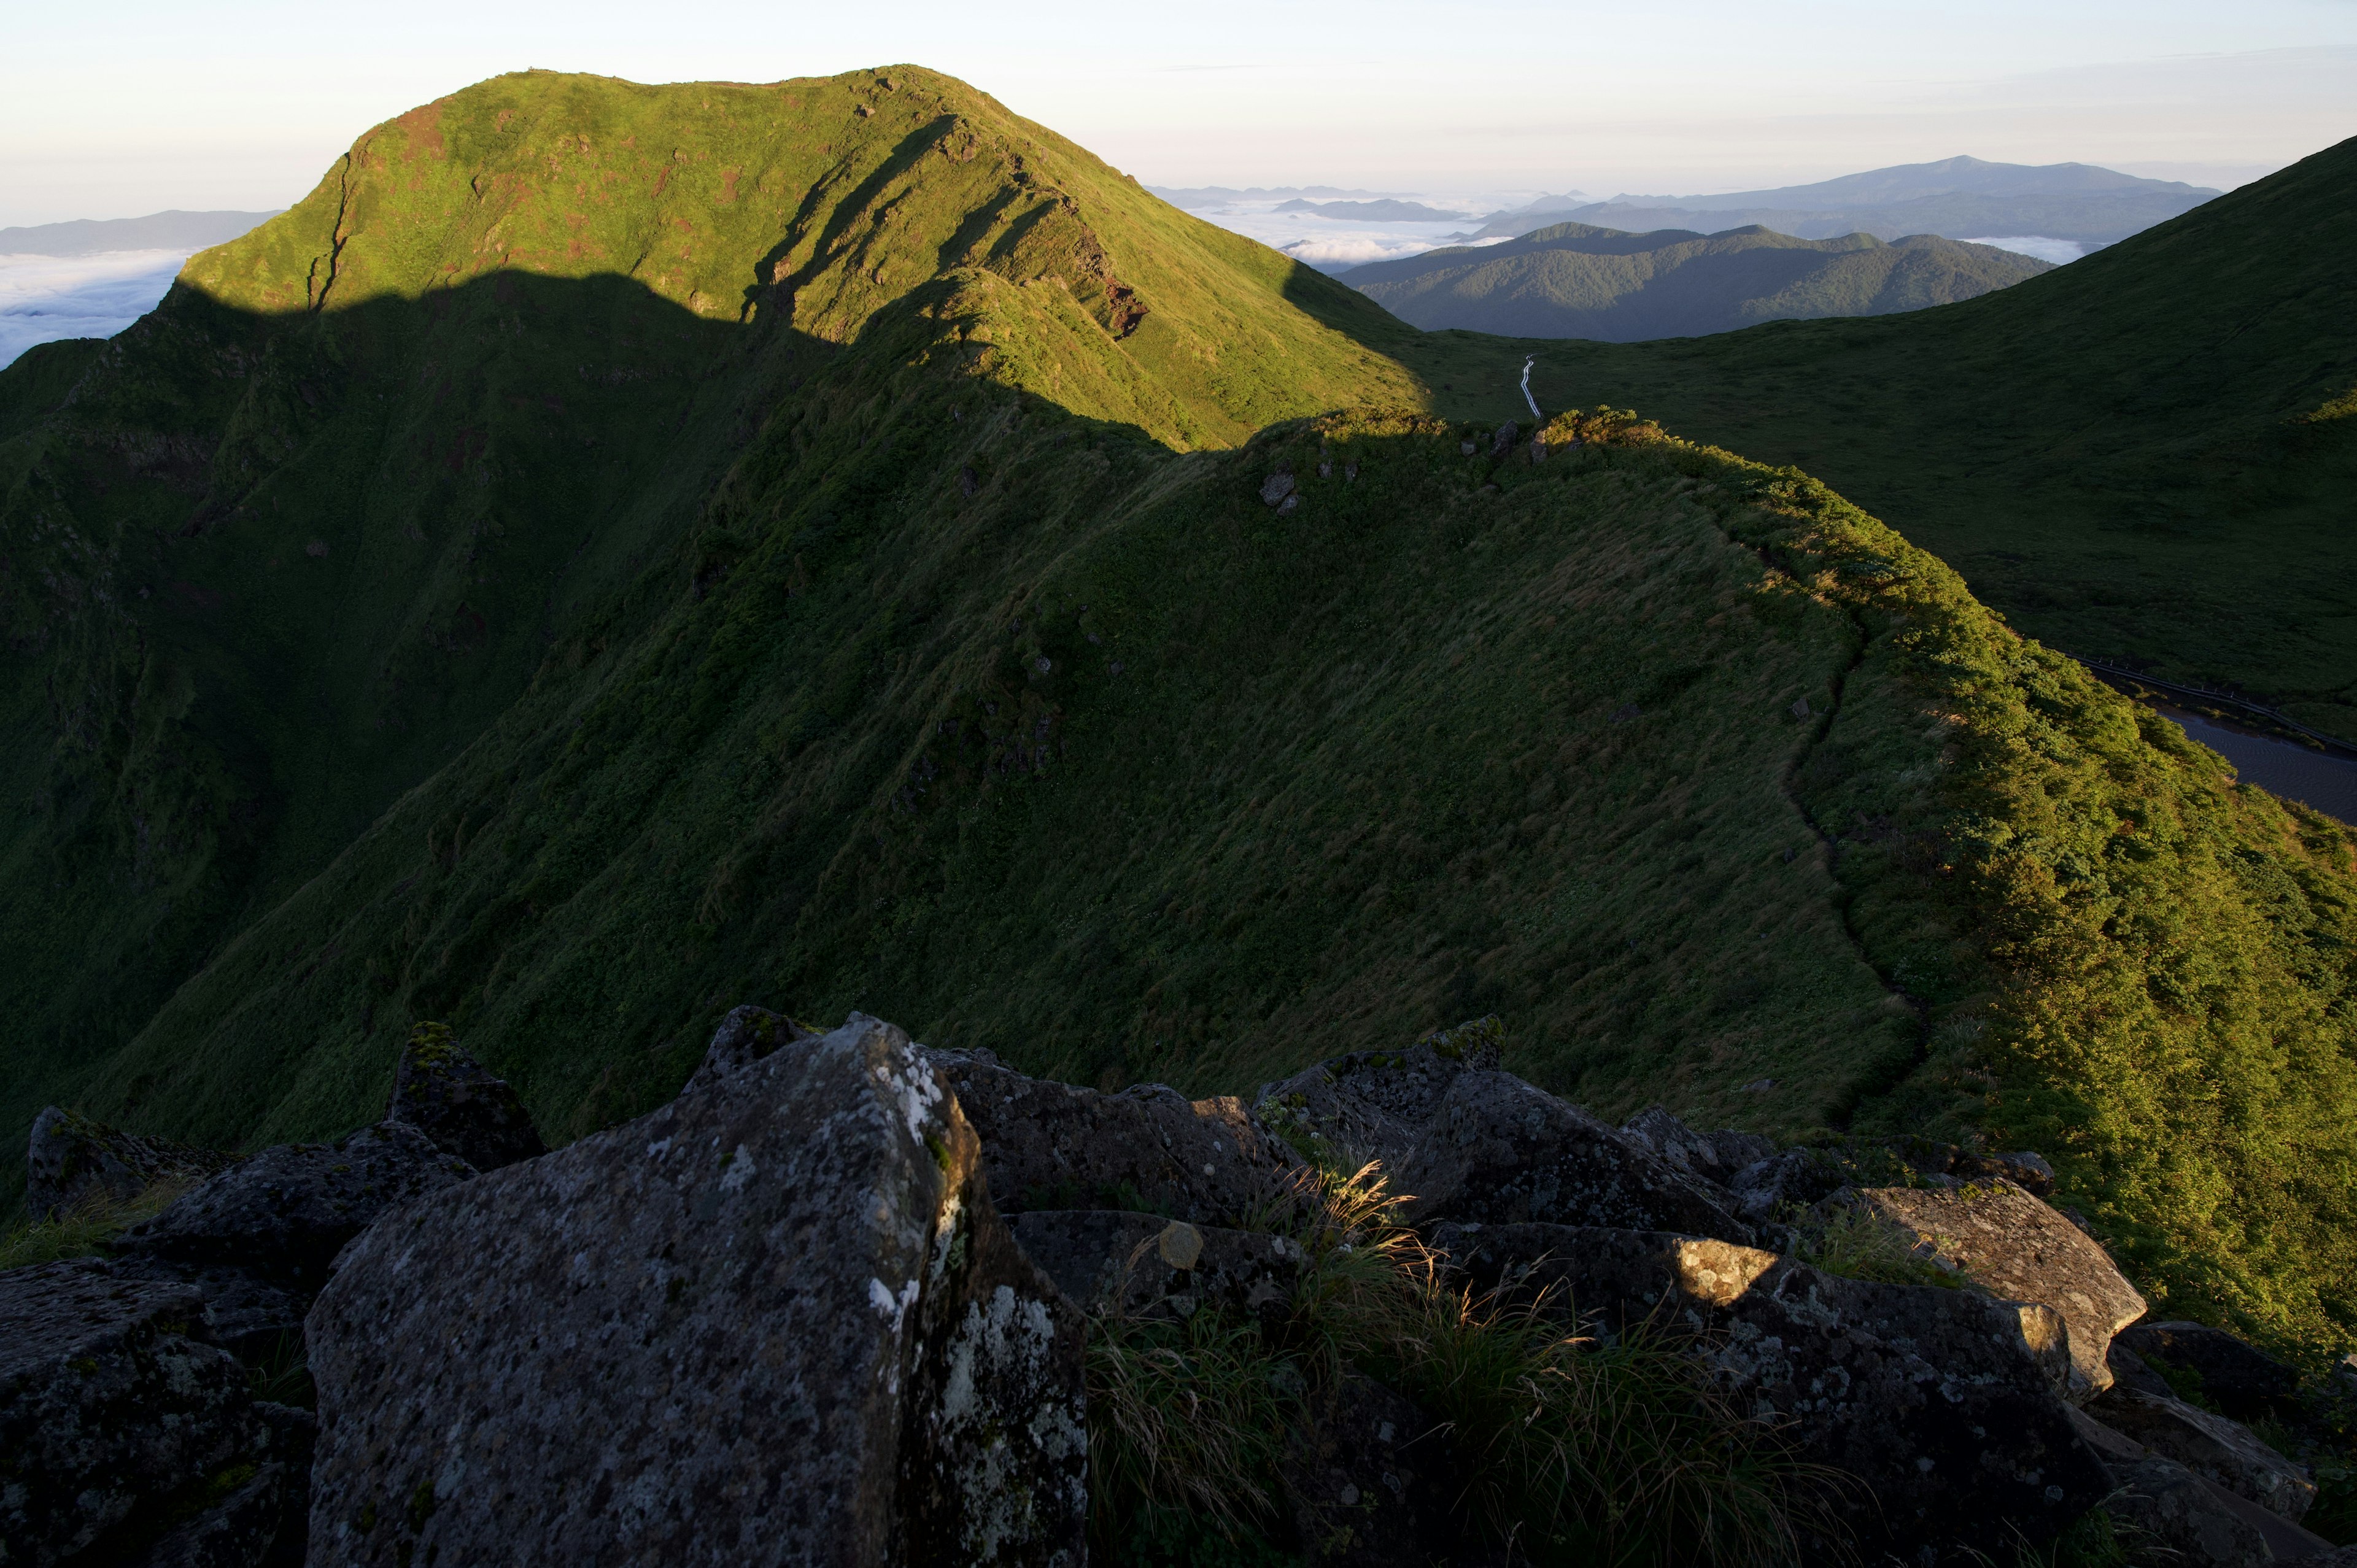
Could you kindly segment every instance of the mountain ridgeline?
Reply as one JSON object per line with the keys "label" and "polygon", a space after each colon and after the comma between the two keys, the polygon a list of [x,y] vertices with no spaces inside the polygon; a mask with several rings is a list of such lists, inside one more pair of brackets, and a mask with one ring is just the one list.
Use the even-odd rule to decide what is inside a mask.
{"label": "mountain ridgeline", "polygon": [[1648,1103],[1791,1137],[1898,1127],[2050,1154],[2061,1186],[2160,1306],[2321,1352],[2357,1322],[2350,1015],[2357,875],[2340,826],[2236,785],[2219,759],[1989,614],[1945,564],[1797,469],[1770,467],[1595,404],[1517,429],[1503,419],[1524,344],[1414,329],[1346,285],[1173,209],[1088,154],[947,77],[904,68],[766,85],[640,85],[538,72],[493,79],[373,129],[289,213],[193,261],[159,309],[113,342],[48,344],[0,375],[0,993],[14,1025],[0,1094],[9,1128],[57,1100],[140,1130],[219,1145],[340,1132],[372,1117],[413,1019],[447,1019],[561,1139],[666,1102],[734,1003],[832,1019],[856,1007],[1069,1081],[1244,1091],[1324,1057],[1495,1013],[1512,1069],[1611,1113]]}
{"label": "mountain ridgeline", "polygon": [[1634,234],[1577,223],[1560,223],[1494,247],[1455,247],[1350,269],[1346,281],[1411,324],[1427,329],[1457,328],[1513,336],[1621,341],[1723,332],[1769,320],[1890,314],[1971,298],[2050,270],[2051,263],[1997,249],[1918,234],[1889,244],[1865,234],[1810,242],[1753,226],[1707,236],[1682,230]]}

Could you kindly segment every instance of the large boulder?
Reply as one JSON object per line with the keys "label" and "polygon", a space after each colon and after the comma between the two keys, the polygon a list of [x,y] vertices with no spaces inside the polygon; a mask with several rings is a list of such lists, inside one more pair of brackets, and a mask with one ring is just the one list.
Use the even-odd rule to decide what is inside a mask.
{"label": "large boulder", "polygon": [[1983,1540],[2000,1520],[2033,1544],[2051,1538],[2110,1488],[2058,1393],[2071,1378],[2066,1328],[2058,1314],[2041,1305],[1996,1300],[1971,1291],[1845,1280],[1771,1254],[1705,1238],[1585,1227],[1526,1225],[1437,1228],[1434,1243],[1479,1284],[1587,1317],[1614,1335],[1650,1322],[1656,1330],[1692,1335],[1738,1407],[1784,1427],[1803,1455],[1858,1478],[1880,1506],[1867,1543],[1904,1556],[1949,1553]]}
{"label": "large boulder", "polygon": [[2244,1424],[2175,1399],[2115,1387],[2087,1407],[2102,1423],[2160,1455],[2291,1521],[2304,1517],[2318,1488],[2303,1468],[2269,1446]]}
{"label": "large boulder", "polygon": [[976,1133],[942,1079],[895,1027],[856,1015],[841,1028],[710,1077],[661,1112],[409,1205],[353,1243],[308,1320],[321,1422],[311,1517],[310,1562],[317,1565],[588,1561],[608,1565],[770,1563],[1079,1564],[1086,1499],[1080,1316],[1019,1252],[991,1202]]}
{"label": "large boulder", "polygon": [[1911,1237],[1921,1253],[1968,1273],[1975,1282],[2003,1298],[2043,1303],[2060,1313],[2069,1326],[2072,1363],[2088,1395],[2110,1387],[2113,1378],[2106,1360],[2114,1335],[2144,1315],[2147,1304],[2096,1242],[2045,1203],[2004,1177],[1992,1177],[1953,1187],[1885,1187],[1857,1189],[1851,1201]]}
{"label": "large boulder", "polygon": [[1199,1225],[1234,1225],[1249,1219],[1288,1188],[1301,1168],[1293,1153],[1232,1096],[1193,1101],[1166,1086],[1147,1084],[1112,1093],[1028,1077],[1000,1065],[989,1051],[923,1050],[924,1057],[980,1134],[991,1193],[1008,1215],[1034,1209],[1107,1208],[1155,1213]]}
{"label": "large boulder", "polygon": [[152,1136],[124,1132],[56,1106],[49,1106],[35,1121],[27,1145],[27,1208],[35,1219],[46,1219],[100,1195],[116,1200],[128,1200],[161,1183],[194,1183],[228,1165],[236,1156]]}
{"label": "large boulder", "polygon": [[443,1024],[426,1023],[415,1026],[399,1058],[386,1119],[416,1127],[439,1149],[462,1160],[476,1170],[489,1170],[544,1154],[547,1148],[512,1087],[478,1064]]}
{"label": "large boulder", "polygon": [[1288,1315],[1308,1259],[1304,1248],[1285,1235],[1195,1225],[1157,1216],[1114,1210],[1036,1210],[1015,1217],[1009,1226],[1023,1252],[1072,1301],[1089,1311],[1114,1307],[1138,1316],[1188,1316],[1206,1306],[1278,1324]]}
{"label": "large boulder", "polygon": [[1732,1197],[1657,1151],[1646,1133],[1629,1134],[1497,1068],[1499,1036],[1492,1019],[1437,1033],[1402,1051],[1356,1053],[1330,1059],[1264,1090],[1254,1109],[1275,1132],[1347,1164],[1373,1159],[1383,1165],[1394,1191],[1414,1196],[1405,1212],[1419,1226],[1447,1221],[1505,1223],[1526,1221],[1674,1230],[1749,1243],[1754,1229],[1734,1214]]}
{"label": "large boulder", "polygon": [[2299,1380],[2297,1370],[2226,1331],[2190,1321],[2135,1325],[2118,1334],[2121,1344],[2157,1369],[2191,1375],[2198,1381],[2201,1392],[2230,1415],[2248,1421],[2289,1404],[2297,1399]]}
{"label": "large boulder", "polygon": [[226,1266],[296,1291],[317,1291],[338,1251],[385,1212],[468,1179],[475,1172],[466,1162],[437,1148],[422,1132],[403,1122],[386,1122],[328,1144],[275,1145],[206,1180],[154,1218],[126,1230],[113,1245],[121,1255],[192,1267]]}
{"label": "large boulder", "polygon": [[1775,1142],[1763,1135],[1727,1128],[1703,1133],[1689,1127],[1658,1103],[1625,1122],[1620,1131],[1685,1173],[1722,1186],[1729,1184],[1738,1172],[1776,1155]]}
{"label": "large boulder", "polygon": [[0,1561],[42,1565],[91,1552],[91,1561],[121,1559],[162,1500],[217,1476],[271,1445],[271,1428],[253,1406],[245,1369],[231,1355],[202,1339],[202,1300],[193,1288],[175,1283],[118,1279],[98,1260],[79,1260],[0,1273]]}

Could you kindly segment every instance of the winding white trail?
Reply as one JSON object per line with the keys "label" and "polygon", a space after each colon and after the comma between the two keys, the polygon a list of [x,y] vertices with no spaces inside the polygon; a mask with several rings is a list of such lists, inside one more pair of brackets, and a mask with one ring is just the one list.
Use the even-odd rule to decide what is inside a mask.
{"label": "winding white trail", "polygon": [[1532,368],[1534,363],[1534,356],[1531,356],[1526,361],[1521,379],[1521,389],[1534,420],[1544,423],[1544,417],[1529,388],[1529,382]]}

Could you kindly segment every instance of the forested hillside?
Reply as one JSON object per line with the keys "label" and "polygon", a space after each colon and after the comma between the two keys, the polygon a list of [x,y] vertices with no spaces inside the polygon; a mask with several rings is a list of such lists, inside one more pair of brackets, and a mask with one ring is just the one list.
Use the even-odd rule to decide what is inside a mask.
{"label": "forested hillside", "polygon": [[1085,153],[946,77],[899,68],[766,87],[639,85],[540,73],[493,80],[373,130],[295,210],[193,263],[159,311],[102,350],[61,344],[0,374],[7,834],[0,856],[7,1127],[57,1099],[139,1128],[231,1144],[339,1131],[373,1115],[411,1021],[445,1019],[562,1134],[606,1125],[674,1093],[723,1010],[750,1001],[826,1021],[856,1007],[1071,1080],[1243,1090],[1322,1057],[1494,1011],[1514,1069],[1606,1110],[1643,1105],[1792,1134],[1896,1127],[2040,1150],[2159,1304],[2316,1348],[2352,1323],[2351,845],[2339,826],[2236,787],[2217,759],[1990,616],[1943,564],[1817,484],[1596,406],[1512,432],[1483,413],[1508,343],[1412,330],[1342,285],[1171,209]]}

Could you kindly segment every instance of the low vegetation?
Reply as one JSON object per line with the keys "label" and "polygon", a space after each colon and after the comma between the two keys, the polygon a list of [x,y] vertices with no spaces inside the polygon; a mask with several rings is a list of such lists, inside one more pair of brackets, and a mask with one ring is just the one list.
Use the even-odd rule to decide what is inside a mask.
{"label": "low vegetation", "polygon": [[1774,1431],[1729,1409],[1675,1332],[1648,1324],[1609,1340],[1581,1330],[1564,1300],[1501,1298],[1450,1281],[1415,1233],[1399,1225],[1380,1172],[1371,1165],[1347,1176],[1320,1174],[1267,1217],[1309,1257],[1290,1318],[1275,1330],[1200,1309],[1183,1320],[1103,1310],[1092,1319],[1089,1355],[1092,1525],[1097,1545],[1113,1562],[1162,1564],[1285,1561],[1268,1541],[1286,1532],[1275,1491],[1290,1434],[1315,1422],[1345,1375],[1365,1373],[1406,1394],[1440,1424],[1426,1452],[1468,1527],[1541,1564],[1770,1564],[1796,1561],[1803,1542],[1839,1537],[1834,1477],[1786,1456]]}
{"label": "low vegetation", "polygon": [[162,1211],[186,1189],[182,1182],[158,1182],[129,1198],[118,1198],[101,1187],[93,1187],[70,1207],[45,1218],[22,1219],[0,1237],[0,1272],[78,1257],[104,1255],[108,1242],[126,1229]]}

